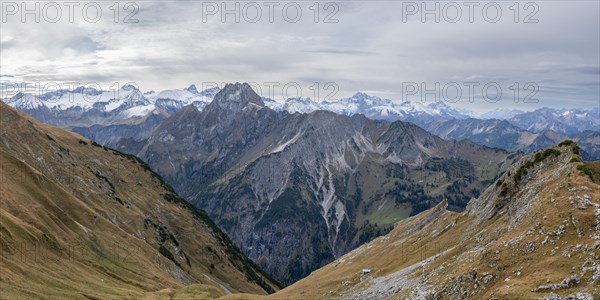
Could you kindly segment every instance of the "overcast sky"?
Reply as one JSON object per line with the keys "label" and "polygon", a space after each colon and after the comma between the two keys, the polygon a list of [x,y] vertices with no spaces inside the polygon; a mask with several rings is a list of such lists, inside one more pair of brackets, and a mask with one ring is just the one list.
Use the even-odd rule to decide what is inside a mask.
{"label": "overcast sky", "polygon": [[[460,2],[440,2],[440,22],[436,24],[434,15],[427,15],[424,23],[421,18],[422,2],[370,1],[333,2],[328,6],[319,1],[319,15],[315,17],[315,1],[295,2],[300,4],[302,14],[294,24],[297,6],[289,5],[284,18],[283,6],[289,2],[240,2],[240,23],[235,22],[235,15],[221,16],[223,2],[182,1],[178,2],[136,1],[125,10],[125,2],[119,2],[120,15],[116,16],[114,2],[100,2],[102,14],[95,23],[95,8],[88,6],[85,19],[82,4],[73,8],[73,23],[69,19],[69,6],[57,1],[62,14],[56,18],[56,7],[44,7],[45,1],[40,4],[40,22],[35,22],[34,15],[21,16],[21,2],[3,2],[2,6],[0,76],[4,87],[17,83],[39,84],[73,82],[82,84],[97,83],[108,90],[116,84],[135,83],[144,91],[186,87],[191,84],[234,82],[252,82],[263,86],[259,93],[279,99],[283,98],[282,85],[296,82],[301,88],[302,96],[315,98],[316,81],[319,88],[318,100],[343,98],[360,91],[394,100],[419,100],[423,92],[412,89],[416,86],[434,89],[437,81],[441,88],[453,82],[461,86],[462,97],[450,105],[480,112],[496,108],[515,108],[529,110],[543,106],[590,108],[600,106],[600,9],[598,1],[538,1],[511,7],[514,2],[500,2],[501,16],[496,17],[496,8],[481,2],[471,8]],[[482,86],[496,82],[503,96],[494,104],[481,98]],[[450,84],[441,96],[456,97],[456,85]],[[539,102],[526,104],[522,102],[531,92]],[[468,98],[469,88],[465,83],[472,85],[476,96],[471,103]],[[271,96],[268,87],[270,82],[280,83]],[[515,104],[515,82],[520,86],[519,102]],[[289,88],[287,96],[298,96],[294,88]],[[224,4],[232,10],[237,2],[229,1]],[[488,97],[495,98],[495,88],[490,88]],[[256,18],[256,6],[261,8],[262,16]],[[19,5],[13,16],[11,3]],[[269,19],[270,4],[273,8],[272,23]],[[427,8],[433,9],[435,4],[427,1]],[[462,10],[462,15],[457,17],[456,6]],[[209,9],[218,11],[213,16],[207,13]],[[409,14],[416,6],[420,12]],[[27,2],[31,10],[36,2]],[[472,8],[472,20],[468,19]]]}

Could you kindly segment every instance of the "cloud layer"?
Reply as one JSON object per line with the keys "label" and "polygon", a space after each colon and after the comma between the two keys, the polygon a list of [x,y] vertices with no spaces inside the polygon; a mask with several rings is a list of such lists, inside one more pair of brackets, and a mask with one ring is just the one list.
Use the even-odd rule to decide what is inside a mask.
{"label": "cloud layer", "polygon": [[[38,24],[31,16],[23,23],[20,14],[8,15],[1,25],[0,62],[3,83],[12,82],[38,83],[55,82],[99,83],[103,86],[135,82],[144,90],[153,89],[180,88],[193,83],[247,81],[264,85],[262,92],[267,97],[270,82],[281,83],[273,90],[275,98],[283,98],[282,86],[293,81],[302,87],[302,96],[323,98],[335,89],[324,90],[327,82],[334,82],[338,89],[331,98],[341,98],[362,90],[395,100],[402,101],[404,83],[417,83],[431,89],[439,82],[441,89],[448,83],[478,82],[473,103],[467,101],[467,88],[462,89],[463,97],[454,106],[479,111],[502,107],[529,109],[545,106],[556,107],[598,107],[600,99],[600,4],[595,1],[568,2],[550,1],[533,2],[536,7],[511,7],[514,2],[498,2],[502,10],[496,23],[486,20],[495,17],[494,6],[483,12],[486,1],[473,8],[473,22],[469,21],[468,8],[461,2],[440,2],[440,23],[435,22],[435,15],[427,14],[424,23],[419,12],[407,15],[408,9],[436,9],[433,2],[357,1],[324,3],[296,2],[298,6],[278,2],[214,2],[188,1],[175,2],[141,1],[125,8],[126,2],[119,2],[118,17],[113,2],[99,2],[102,14],[97,23],[88,22],[93,11],[89,8],[87,20],[82,16],[82,5],[75,7],[71,24],[65,5],[60,20],[55,23],[46,22],[43,14]],[[502,88],[502,98],[497,103],[490,103],[481,98],[481,87],[492,81]],[[534,97],[540,102],[526,104],[521,101],[536,89],[522,90],[527,83],[534,83],[538,89]],[[235,9],[236,3],[240,6],[239,24],[235,14],[222,15],[222,8]],[[455,24],[454,19],[456,5],[463,11]],[[521,89],[515,104],[515,82]],[[217,8],[216,14],[206,14],[207,10]],[[257,16],[256,7],[262,8],[262,15]],[[420,99],[422,90],[411,99]],[[128,17],[138,23],[125,23]],[[300,6],[302,15],[294,14]],[[537,23],[522,22],[534,19]]]}

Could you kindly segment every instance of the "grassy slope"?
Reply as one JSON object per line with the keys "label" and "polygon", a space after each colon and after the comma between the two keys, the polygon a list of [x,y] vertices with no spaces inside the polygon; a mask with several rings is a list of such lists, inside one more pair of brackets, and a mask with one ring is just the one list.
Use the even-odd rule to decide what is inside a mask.
{"label": "grassy slope", "polygon": [[0,163],[2,173],[0,195],[0,298],[10,299],[61,298],[124,298],[135,299],[165,289],[178,289],[195,282],[208,296],[217,297],[226,292],[248,292],[262,294],[277,287],[234,247],[224,234],[209,220],[204,212],[195,209],[177,197],[167,185],[141,161],[106,148],[99,147],[73,133],[43,125],[0,102]]}

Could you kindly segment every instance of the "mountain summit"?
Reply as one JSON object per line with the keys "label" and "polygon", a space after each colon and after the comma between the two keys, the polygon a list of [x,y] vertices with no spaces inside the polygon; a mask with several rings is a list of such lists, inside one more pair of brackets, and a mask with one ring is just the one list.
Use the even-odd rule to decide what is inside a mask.
{"label": "mountain summit", "polygon": [[184,89],[185,90],[189,91],[189,92],[194,94],[198,94],[200,92],[197,89],[196,85],[192,84],[189,87]]}
{"label": "mountain summit", "polygon": [[249,84],[245,83],[237,83],[233,84],[227,84],[221,91],[216,94],[212,103],[206,108],[209,110],[214,109],[214,105],[227,110],[233,113],[239,112],[248,106],[253,106],[264,107],[265,105],[260,96],[253,90]]}

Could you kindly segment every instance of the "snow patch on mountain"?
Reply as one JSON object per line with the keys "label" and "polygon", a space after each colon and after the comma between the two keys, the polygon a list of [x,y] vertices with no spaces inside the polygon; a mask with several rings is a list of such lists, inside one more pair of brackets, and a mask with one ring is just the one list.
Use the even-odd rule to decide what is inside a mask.
{"label": "snow patch on mountain", "polygon": [[[316,101],[310,98],[290,98],[284,101],[278,101],[264,97],[260,97],[265,106],[275,110],[306,114],[319,110],[331,111],[337,114],[350,116],[360,114],[372,119],[392,121],[400,120],[413,122],[422,127],[430,123],[455,119],[464,120],[474,117],[486,120],[505,120],[522,129],[535,133],[551,130],[563,134],[573,134],[585,130],[600,131],[600,108],[595,108],[591,110],[542,108],[532,112],[524,112],[518,109],[500,108],[478,115],[466,110],[453,107],[444,102],[395,101],[359,92],[350,97],[337,100]],[[49,113],[51,118],[58,119],[79,116],[87,112],[93,112],[94,118],[103,118],[112,122],[121,122],[128,118],[145,116],[155,111],[159,111],[168,115],[176,112],[191,104],[202,112],[212,101],[221,88],[213,87],[200,91],[193,84],[186,88],[143,92],[133,85],[126,85],[116,90],[108,91],[85,87],[79,87],[72,90],[61,89],[40,95],[25,93],[19,93],[9,99],[3,100],[9,105],[37,116],[44,116]],[[493,128],[470,128],[472,135],[491,132]],[[227,106],[233,103],[240,95],[229,95]],[[449,134],[460,129],[446,127],[441,133]],[[275,150],[283,151],[283,148]]]}
{"label": "snow patch on mountain", "polygon": [[78,87],[72,90],[63,89],[49,92],[39,95],[27,93],[18,93],[9,99],[5,100],[7,104],[18,109],[28,111],[46,109],[56,112],[75,110],[83,112],[96,110],[102,113],[112,113],[123,118],[144,116],[160,108],[169,112],[175,112],[187,105],[192,104],[201,110],[212,101],[219,88],[212,88],[198,92],[194,85],[182,90],[175,89],[165,90],[159,92],[151,91],[143,93],[136,87],[132,85],[126,85],[114,91],[97,90],[89,87]]}
{"label": "snow patch on mountain", "polygon": [[523,111],[518,109],[500,108],[499,109],[495,109],[491,111],[486,112],[477,116],[478,117],[482,119],[497,119],[504,120],[509,119],[519,114],[521,114],[525,112]]}
{"label": "snow patch on mountain", "polygon": [[288,99],[282,104],[275,101],[265,101],[266,105],[275,110],[282,111],[286,111],[290,113],[309,113],[318,110],[324,110],[343,115],[351,115],[362,114],[373,119],[379,119],[393,121],[400,120],[404,120],[410,117],[415,117],[424,115],[436,117],[449,118],[469,118],[470,112],[463,110],[454,108],[442,102],[435,102],[427,104],[407,101],[399,103],[391,100],[369,95],[364,93],[358,92],[351,97],[338,100],[315,101],[310,98],[292,98]]}
{"label": "snow patch on mountain", "polygon": [[298,132],[293,138],[284,143],[279,145],[268,154],[273,154],[281,152],[285,150],[287,146],[288,146],[296,142],[304,133],[303,130],[302,132]]}
{"label": "snow patch on mountain", "polygon": [[21,110],[30,110],[38,108],[44,107],[43,102],[39,98],[29,94],[18,93],[7,101],[6,103],[11,106]]}

